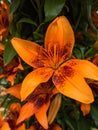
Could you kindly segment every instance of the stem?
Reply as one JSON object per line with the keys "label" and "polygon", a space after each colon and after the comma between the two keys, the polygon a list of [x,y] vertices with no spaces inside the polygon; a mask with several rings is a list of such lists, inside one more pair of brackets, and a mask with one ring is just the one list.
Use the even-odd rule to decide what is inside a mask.
{"label": "stem", "polygon": [[33,0],[30,0],[36,12],[38,12],[38,11],[35,5]]}
{"label": "stem", "polygon": [[35,1],[37,5],[37,10],[39,18],[39,22],[41,23],[42,21],[42,5],[40,0],[35,0]]}
{"label": "stem", "polygon": [[39,31],[43,24],[44,25],[46,23],[41,23],[38,27],[35,32],[39,32]]}
{"label": "stem", "polygon": [[98,33],[96,28],[93,23],[91,17],[91,12],[92,8],[91,4],[87,4],[88,6],[87,5],[88,15],[88,22],[94,34],[95,33],[97,36],[97,32]]}
{"label": "stem", "polygon": [[81,18],[81,12],[76,23],[75,28],[75,32],[80,22]]}

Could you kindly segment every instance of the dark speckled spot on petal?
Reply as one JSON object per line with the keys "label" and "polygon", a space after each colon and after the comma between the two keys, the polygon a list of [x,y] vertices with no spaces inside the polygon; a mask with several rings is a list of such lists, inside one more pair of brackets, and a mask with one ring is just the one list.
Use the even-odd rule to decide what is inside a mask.
{"label": "dark speckled spot on petal", "polygon": [[55,72],[52,79],[55,85],[59,85],[60,86],[61,85],[62,87],[62,85],[66,79],[66,77],[73,77],[75,73],[74,72],[74,71],[71,67],[66,65],[67,66],[61,66],[63,67],[59,68],[59,70]]}
{"label": "dark speckled spot on petal", "polygon": [[28,96],[26,100],[30,102],[34,102],[36,99],[38,95],[39,94],[35,94],[34,92],[32,93]]}
{"label": "dark speckled spot on petal", "polygon": [[63,83],[64,80],[62,76],[60,75],[56,75],[54,74],[53,78],[52,78],[55,84],[55,85],[59,85]]}
{"label": "dark speckled spot on petal", "polygon": [[42,67],[44,66],[43,62],[40,61],[39,58],[35,58],[37,59],[33,60],[32,64],[34,64],[37,68]]}
{"label": "dark speckled spot on petal", "polygon": [[64,76],[70,77],[74,75],[74,70],[69,66],[63,66],[61,70],[61,72],[62,72]]}
{"label": "dark speckled spot on petal", "polygon": [[35,104],[35,106],[38,110],[44,103],[44,98],[40,97],[40,99],[39,97]]}

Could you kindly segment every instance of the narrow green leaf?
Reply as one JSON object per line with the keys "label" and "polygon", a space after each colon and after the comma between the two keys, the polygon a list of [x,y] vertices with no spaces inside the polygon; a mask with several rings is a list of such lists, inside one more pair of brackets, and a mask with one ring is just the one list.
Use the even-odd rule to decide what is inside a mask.
{"label": "narrow green leaf", "polygon": [[81,59],[82,57],[80,49],[76,48],[74,48],[73,53],[73,54],[76,58]]}
{"label": "narrow green leaf", "polygon": [[23,18],[19,20],[17,24],[21,23],[25,22],[23,23],[28,23],[33,25],[36,26],[37,26],[36,22],[35,22],[29,18]]}
{"label": "narrow green leaf", "polygon": [[7,65],[12,59],[16,54],[16,53],[12,46],[10,42],[8,41],[5,46],[4,55],[4,65]]}
{"label": "narrow green leaf", "polygon": [[92,104],[91,107],[91,114],[94,121],[97,127],[98,127],[98,104]]}
{"label": "narrow green leaf", "polygon": [[44,10],[45,14],[45,22],[52,20],[54,18],[60,13],[64,6],[66,0],[51,0],[53,1],[49,0],[45,0]]}
{"label": "narrow green leaf", "polygon": [[88,119],[82,116],[81,116],[77,123],[76,122],[78,129],[79,130],[81,130],[82,127],[82,130],[90,130],[90,123],[92,122],[88,122]]}
{"label": "narrow green leaf", "polygon": [[10,34],[14,36],[14,35],[16,31],[15,23],[13,22],[12,21],[9,25],[9,30]]}
{"label": "narrow green leaf", "polygon": [[13,0],[11,4],[10,11],[10,15],[12,15],[18,8],[20,4],[21,0]]}

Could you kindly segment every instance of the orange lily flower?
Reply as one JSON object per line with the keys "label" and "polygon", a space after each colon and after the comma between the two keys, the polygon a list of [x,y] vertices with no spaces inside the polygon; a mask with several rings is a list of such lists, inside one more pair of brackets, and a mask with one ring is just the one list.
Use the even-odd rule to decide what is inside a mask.
{"label": "orange lily flower", "polygon": [[[50,100],[54,95],[58,93],[57,89],[55,88],[51,88],[49,85],[49,83],[44,83],[40,85],[32,92],[32,94],[28,96],[26,100],[27,102],[28,103],[24,104],[20,111],[20,113],[19,117],[17,121],[17,124],[21,123],[21,122],[35,114],[35,116],[40,124],[46,129],[48,128],[48,119],[46,114],[50,104]],[[15,85],[12,87],[6,90],[6,93],[15,96],[15,97],[20,99],[20,92],[21,84],[16,84],[18,85]],[[53,111],[52,110],[52,115],[50,115],[51,113],[50,111],[49,116],[49,121],[53,120],[54,118],[55,117],[50,117],[53,115]],[[57,114],[54,111],[55,115]],[[42,115],[43,112],[43,117]],[[57,103],[58,105],[58,102]]]}
{"label": "orange lily flower", "polygon": [[[98,68],[90,62],[86,60],[70,59],[70,58],[74,44],[74,34],[72,29],[68,21],[64,16],[59,16],[61,17],[56,18],[49,26],[46,33],[45,40],[45,48],[43,48],[37,44],[33,42],[17,38],[13,38],[11,42],[13,46],[24,61],[33,67],[36,68],[34,71],[27,75],[22,84],[21,92],[21,99],[24,100],[32,93],[39,84],[46,82],[51,78],[53,83],[60,93],[64,94],[64,95],[86,104],[93,102],[94,98],[92,92],[90,88],[85,81],[85,78],[89,78],[91,79],[98,80]],[[29,112],[26,116],[25,113],[27,107],[31,110],[32,107],[35,107],[29,103],[25,105],[24,105],[20,116],[18,120],[18,123],[24,120],[26,118],[21,116],[25,115],[26,117],[29,117],[35,113]],[[44,128],[47,128],[47,124],[46,127],[44,124]],[[40,124],[43,126],[42,122]]]}
{"label": "orange lily flower", "polygon": [[[56,108],[58,105],[58,101],[57,104],[57,105],[56,104],[56,102],[55,102],[54,106],[55,105],[55,110],[52,110],[50,111],[48,115],[49,115],[49,117],[48,119],[46,114],[50,104],[50,100],[54,95],[58,93],[57,89],[55,88],[51,88],[49,85],[49,83],[44,83],[40,85],[33,91],[33,93],[32,94],[28,96],[26,100],[27,102],[28,103],[24,104],[20,111],[20,113],[19,117],[17,121],[17,125],[18,124],[26,119],[27,119],[33,115],[35,114],[35,116],[40,124],[46,129],[48,128],[48,120],[52,122],[55,117],[57,112],[59,107],[58,107],[57,108],[57,111]],[[8,89],[7,89],[6,93],[10,94],[20,99],[20,92],[21,84],[16,84],[18,85],[15,85],[12,87]],[[59,100],[59,99],[59,98],[56,98],[56,101],[58,100]],[[54,113],[55,115],[53,115],[53,111],[54,111]],[[42,115],[43,112],[43,117]],[[61,99],[60,97],[60,99],[60,101]],[[27,110],[28,108],[28,112]],[[53,106],[52,107],[53,109]]]}
{"label": "orange lily flower", "polygon": [[52,23],[51,22],[47,30],[45,37],[45,48],[43,48],[39,45],[34,42],[25,40],[18,38],[13,38],[11,41],[13,46],[19,55],[24,61],[30,65],[35,68],[32,72],[27,75],[22,84],[21,93],[21,99],[24,100],[28,97],[27,96],[31,94],[39,84],[46,82],[51,78],[54,85],[58,90],[61,93],[66,96],[81,102],[84,103],[88,104],[94,101],[94,98],[91,90],[87,83],[85,82],[85,78],[94,79],[94,80],[98,80],[98,69],[95,65],[88,61],[84,60],[74,59],[70,59],[70,58],[74,44],[74,34],[71,26],[69,22],[66,17],[62,16],[59,17],[57,17]]}
{"label": "orange lily flower", "polygon": [[8,18],[9,10],[9,6],[7,5],[6,4],[4,1],[0,1],[0,41],[2,41],[2,38],[7,36],[8,34],[9,21]]}
{"label": "orange lily flower", "polygon": [[4,65],[3,58],[4,48],[5,48],[3,44],[0,43],[0,65],[2,69],[2,73],[0,74],[0,78],[7,77],[7,80],[11,82],[11,86],[12,85],[14,84],[14,79],[16,75],[18,70],[21,69],[19,70],[23,70],[23,68],[21,64],[20,59],[18,57],[14,57],[10,62],[10,63],[5,66]]}

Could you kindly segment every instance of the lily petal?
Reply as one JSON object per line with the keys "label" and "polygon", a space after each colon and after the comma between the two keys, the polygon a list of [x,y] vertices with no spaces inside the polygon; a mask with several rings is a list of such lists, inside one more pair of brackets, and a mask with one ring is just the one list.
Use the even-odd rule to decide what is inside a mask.
{"label": "lily petal", "polygon": [[3,122],[2,126],[1,126],[0,130],[11,130],[11,128],[10,128],[8,123],[7,122]]}
{"label": "lily petal", "polygon": [[89,114],[89,113],[91,109],[90,108],[90,104],[85,104],[81,103],[81,110],[84,116],[88,114]]}
{"label": "lily petal", "polygon": [[71,26],[69,22],[65,16],[62,16],[58,17],[51,23],[50,24],[48,27],[47,32],[46,30],[45,41],[45,49],[49,50],[47,51],[53,54],[53,56],[55,52],[57,49],[56,55],[59,55],[60,59],[63,55],[64,56],[63,59],[63,60],[67,58],[71,55],[74,44],[74,34]]}
{"label": "lily petal", "polygon": [[69,61],[65,63],[67,64],[77,71],[79,72],[79,74],[86,78],[93,79],[94,80],[98,80],[98,67],[89,61],[85,60],[71,59],[73,60],[69,60]]}
{"label": "lily petal", "polygon": [[29,102],[24,105],[23,106],[21,109],[20,114],[17,120],[17,124],[18,124],[27,119],[35,113],[36,109],[34,106],[34,104],[30,102]]}
{"label": "lily petal", "polygon": [[58,69],[54,74],[54,75],[52,79],[54,84],[59,91],[66,96],[70,97],[70,98],[74,99],[83,103],[89,104],[89,103],[93,102],[94,98],[92,92],[90,88],[85,81],[81,75],[75,70],[71,67],[67,65],[66,64],[66,63]]}
{"label": "lily petal", "polygon": [[[42,104],[44,105],[40,107],[35,114],[36,118],[41,125],[42,126],[46,129],[48,129],[48,122],[47,115],[46,114],[49,107],[50,102],[45,103],[47,104]],[[43,114],[42,115],[42,113],[43,113]]]}
{"label": "lily petal", "polygon": [[41,48],[43,47],[39,45],[34,42],[25,40],[18,38],[13,38],[11,41],[12,44],[15,50],[16,50],[19,55],[26,63],[35,68],[43,67],[44,65],[45,60],[47,60],[47,54],[45,50],[43,49],[45,48]]}
{"label": "lily petal", "polygon": [[16,84],[18,85],[15,85],[7,89],[6,92],[8,94],[10,94],[14,96],[19,99],[20,99],[20,94],[21,84]]}
{"label": "lily petal", "polygon": [[27,99],[25,98],[30,95],[39,84],[42,83],[47,82],[49,80],[53,73],[53,70],[49,68],[42,67],[42,68],[35,69],[35,70],[27,75],[22,84],[21,93],[21,100]]}

